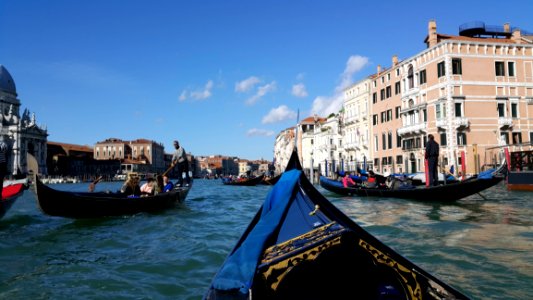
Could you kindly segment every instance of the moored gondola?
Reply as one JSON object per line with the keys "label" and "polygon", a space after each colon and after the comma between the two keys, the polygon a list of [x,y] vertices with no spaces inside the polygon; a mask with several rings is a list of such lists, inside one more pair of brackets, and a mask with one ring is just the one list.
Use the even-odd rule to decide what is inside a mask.
{"label": "moored gondola", "polygon": [[204,298],[209,300],[216,299],[344,299],[348,298],[365,299],[469,299],[465,295],[420,268],[375,238],[338,209],[313,187],[303,173],[295,150],[286,169],[279,181],[270,191],[265,201],[215,276]]}
{"label": "moored gondola", "polygon": [[397,179],[397,185],[393,183],[389,186],[385,184],[375,187],[366,187],[360,184],[350,187],[344,187],[341,182],[327,178],[323,176],[320,177],[320,185],[325,189],[338,194],[348,196],[373,197],[380,197],[397,198],[422,201],[427,202],[446,202],[455,201],[463,198],[483,191],[501,182],[506,177],[492,170],[478,176],[467,179],[463,181],[456,181],[449,183],[436,186],[426,187],[420,185],[416,186],[408,184],[404,185]]}

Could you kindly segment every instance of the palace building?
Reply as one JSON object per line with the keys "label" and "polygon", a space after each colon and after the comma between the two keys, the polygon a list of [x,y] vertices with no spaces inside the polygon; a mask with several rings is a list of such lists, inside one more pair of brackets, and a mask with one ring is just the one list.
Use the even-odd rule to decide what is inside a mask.
{"label": "palace building", "polygon": [[36,122],[36,118],[34,113],[30,114],[29,110],[25,109],[20,116],[20,109],[21,103],[18,97],[15,83],[11,75],[3,65],[0,65],[0,133],[11,150],[8,165],[8,174],[14,175],[27,173],[27,153],[32,154],[37,160],[39,167],[39,173],[43,174],[47,173],[46,163],[47,153],[47,129],[43,126],[39,126]]}

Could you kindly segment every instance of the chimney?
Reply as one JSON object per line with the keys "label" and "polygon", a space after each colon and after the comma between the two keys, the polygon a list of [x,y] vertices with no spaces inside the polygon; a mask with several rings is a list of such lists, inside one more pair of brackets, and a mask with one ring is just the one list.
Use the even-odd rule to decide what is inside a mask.
{"label": "chimney", "polygon": [[437,29],[436,21],[434,20],[430,20],[428,24],[428,43],[427,41],[428,48],[430,48],[436,45],[438,41],[437,40],[437,34],[436,27]]}
{"label": "chimney", "polygon": [[510,27],[510,23],[506,23],[503,25],[504,31],[505,33],[509,33],[511,32]]}
{"label": "chimney", "polygon": [[377,67],[377,74],[378,76],[381,72],[381,67],[379,64]]}
{"label": "chimney", "polygon": [[519,44],[523,43],[520,29],[515,29],[512,33],[511,39],[514,43]]}
{"label": "chimney", "polygon": [[398,56],[396,55],[395,54],[392,58],[392,65],[395,66],[398,64]]}

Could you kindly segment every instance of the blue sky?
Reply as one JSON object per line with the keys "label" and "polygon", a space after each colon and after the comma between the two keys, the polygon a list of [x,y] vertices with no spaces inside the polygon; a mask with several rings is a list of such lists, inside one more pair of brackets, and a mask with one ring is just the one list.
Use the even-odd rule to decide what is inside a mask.
{"label": "blue sky", "polygon": [[338,109],[342,88],[376,72],[377,65],[390,68],[392,55],[398,55],[400,61],[424,50],[428,20],[436,20],[438,33],[457,34],[460,24],[480,20],[489,25],[502,25],[508,21],[512,26],[533,32],[533,1],[485,1],[367,1],[263,1],[157,1],[94,0],[90,1],[50,0],[0,0],[0,64],[4,65],[14,78],[22,107],[36,113],[37,123],[47,126],[50,141],[89,145],[112,137],[127,140],[144,138],[163,143],[167,152],[172,152],[172,141],[177,138],[188,152],[198,155],[231,155],[249,159],[272,159],[275,137],[281,130],[295,125],[298,110],[302,119],[316,112],[323,116]]}

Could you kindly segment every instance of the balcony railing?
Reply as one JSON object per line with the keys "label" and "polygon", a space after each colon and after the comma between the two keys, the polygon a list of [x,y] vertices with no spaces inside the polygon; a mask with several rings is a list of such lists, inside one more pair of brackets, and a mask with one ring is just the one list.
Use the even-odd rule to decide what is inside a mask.
{"label": "balcony railing", "polygon": [[405,126],[399,129],[398,130],[398,134],[402,135],[409,134],[419,134],[424,133],[427,129],[427,125],[424,121],[424,123],[422,123],[411,125]]}
{"label": "balcony railing", "polygon": [[344,149],[347,150],[357,150],[361,149],[359,147],[359,143],[357,142],[354,142],[350,143],[345,143],[344,145]]}
{"label": "balcony railing", "polygon": [[445,128],[447,126],[447,122],[446,119],[442,118],[444,119],[440,119],[436,120],[436,126],[440,128]]}
{"label": "balcony railing", "polygon": [[469,122],[468,118],[462,117],[456,117],[454,121],[454,126],[457,128],[465,128],[469,126]]}
{"label": "balcony railing", "polygon": [[513,125],[512,118],[506,117],[500,117],[498,120],[498,125],[502,128],[512,127]]}

